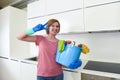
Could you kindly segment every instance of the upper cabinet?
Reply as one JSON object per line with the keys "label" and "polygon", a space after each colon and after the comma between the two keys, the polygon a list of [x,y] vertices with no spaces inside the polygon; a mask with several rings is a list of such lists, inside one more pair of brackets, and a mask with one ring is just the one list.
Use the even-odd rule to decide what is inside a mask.
{"label": "upper cabinet", "polygon": [[[40,0],[35,2],[34,2],[28,5],[28,27],[32,27],[38,24],[39,23],[44,23],[50,19],[53,18],[58,19],[60,21],[61,27],[60,33],[79,32],[97,31],[115,30],[119,30],[120,28],[120,15],[119,17],[120,9],[120,1],[118,0],[75,0],[77,1],[71,0]],[[41,33],[43,33],[42,31]]]}
{"label": "upper cabinet", "polygon": [[76,9],[83,8],[83,0],[46,0],[46,13],[49,14],[57,13],[67,11]]}
{"label": "upper cabinet", "polygon": [[1,20],[0,27],[0,45],[1,43],[0,50],[0,56],[9,57],[14,57],[19,58],[28,57],[29,50],[28,52],[29,45],[28,44],[24,44],[24,43],[20,41],[16,38],[20,32],[21,32],[26,29],[27,25],[27,15],[26,11],[21,10],[10,6],[9,6],[1,10],[0,11],[0,22]]}
{"label": "upper cabinet", "polygon": [[45,0],[39,0],[34,2],[33,2],[29,4],[28,4],[27,8],[28,12],[27,11],[28,15],[27,13],[28,17],[29,18],[37,17],[44,16],[45,15],[46,5],[45,7],[46,3],[45,5]]}
{"label": "upper cabinet", "polygon": [[27,5],[29,6],[27,7],[28,11],[28,18],[32,18],[44,16],[57,13],[61,13],[66,11],[79,9],[83,8],[83,0],[75,0],[77,1],[71,0],[40,0],[36,1]]}
{"label": "upper cabinet", "polygon": [[96,6],[99,5],[111,3],[118,2],[120,0],[84,0],[84,7]]}
{"label": "upper cabinet", "polygon": [[[37,1],[28,5],[28,27],[33,27],[38,24],[41,23],[43,24],[50,19],[54,18],[55,19],[59,20],[60,24],[61,24],[61,28],[60,33],[76,32],[82,32],[80,31],[84,32],[83,17],[83,0],[75,0],[77,1],[71,0],[40,0],[38,1]],[[41,31],[38,33],[45,34],[46,34],[45,31]]]}
{"label": "upper cabinet", "polygon": [[58,18],[60,22],[61,25],[61,29],[60,33],[68,33],[72,32],[70,33],[75,32],[84,32],[83,18],[83,9],[79,9],[81,10],[69,11],[71,12],[62,13],[55,16],[58,16]]}
{"label": "upper cabinet", "polygon": [[[48,20],[53,18],[58,20],[60,23],[60,28],[61,26],[60,31],[60,33],[64,33],[75,32],[84,32],[83,17],[83,9],[79,10],[71,11],[68,12],[57,14],[47,16],[43,17],[33,18],[35,19],[29,19],[28,22],[28,27],[33,27],[38,24],[40,23],[43,24],[48,21]],[[39,33],[42,34],[46,34],[44,30],[40,31],[35,34]]]}
{"label": "upper cabinet", "polygon": [[118,3],[114,3],[98,6],[89,8],[85,8],[84,12],[85,14],[84,13],[85,17],[85,30],[88,31],[101,31],[105,30],[103,31],[110,30],[119,30],[120,28],[120,2],[116,2]]}

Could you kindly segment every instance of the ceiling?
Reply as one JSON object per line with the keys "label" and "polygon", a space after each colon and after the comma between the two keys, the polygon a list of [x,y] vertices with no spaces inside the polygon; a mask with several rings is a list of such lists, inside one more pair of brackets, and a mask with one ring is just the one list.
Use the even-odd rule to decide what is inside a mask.
{"label": "ceiling", "polygon": [[0,9],[1,9],[7,6],[11,6],[22,9],[27,7],[27,3],[28,4],[34,1],[38,1],[36,0],[0,0]]}

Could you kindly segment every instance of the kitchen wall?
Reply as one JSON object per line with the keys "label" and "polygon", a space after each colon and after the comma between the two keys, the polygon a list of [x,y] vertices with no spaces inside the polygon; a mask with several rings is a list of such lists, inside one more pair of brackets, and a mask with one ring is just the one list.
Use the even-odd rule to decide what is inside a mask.
{"label": "kitchen wall", "polygon": [[86,54],[82,54],[80,58],[83,59],[89,60],[102,61],[113,62],[120,63],[120,32],[99,32],[95,33],[95,32],[93,33],[84,33],[74,34],[58,35],[57,37],[61,39],[76,41],[78,43],[76,44],[81,43],[86,44],[90,49],[90,53],[85,55]]}
{"label": "kitchen wall", "polygon": [[[76,45],[80,43],[85,44],[90,48],[90,53],[88,54],[83,54],[82,52],[80,57],[81,59],[90,60],[100,61],[111,62],[120,63],[120,32],[116,32],[118,31],[114,32],[101,32],[85,33],[80,33],[74,34],[76,33],[62,34],[61,34],[56,37],[60,39],[67,40],[76,41]],[[31,43],[31,46],[32,44],[30,51],[31,49],[31,55],[36,55],[37,57],[37,46],[34,45],[36,44]]]}

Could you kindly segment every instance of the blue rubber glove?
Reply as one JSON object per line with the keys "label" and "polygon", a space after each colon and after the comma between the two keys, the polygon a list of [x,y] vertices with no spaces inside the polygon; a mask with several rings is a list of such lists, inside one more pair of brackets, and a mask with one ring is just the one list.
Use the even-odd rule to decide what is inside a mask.
{"label": "blue rubber glove", "polygon": [[40,24],[37,25],[31,29],[27,29],[26,32],[27,35],[30,35],[38,31],[43,30],[48,30],[50,29],[45,27],[48,23],[47,21],[44,25]]}
{"label": "blue rubber glove", "polygon": [[78,59],[78,60],[75,61],[69,65],[69,68],[72,69],[76,69],[82,65],[82,61]]}
{"label": "blue rubber glove", "polygon": [[35,32],[42,30],[49,30],[49,29],[45,27],[48,23],[48,22],[43,25],[41,24],[36,25],[33,29],[34,33]]}

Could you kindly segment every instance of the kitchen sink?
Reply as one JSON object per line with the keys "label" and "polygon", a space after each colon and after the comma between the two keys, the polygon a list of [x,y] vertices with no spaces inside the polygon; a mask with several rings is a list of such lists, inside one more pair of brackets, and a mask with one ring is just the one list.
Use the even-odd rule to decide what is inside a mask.
{"label": "kitchen sink", "polygon": [[37,61],[38,58],[36,57],[30,57],[32,58],[28,58],[25,60]]}

